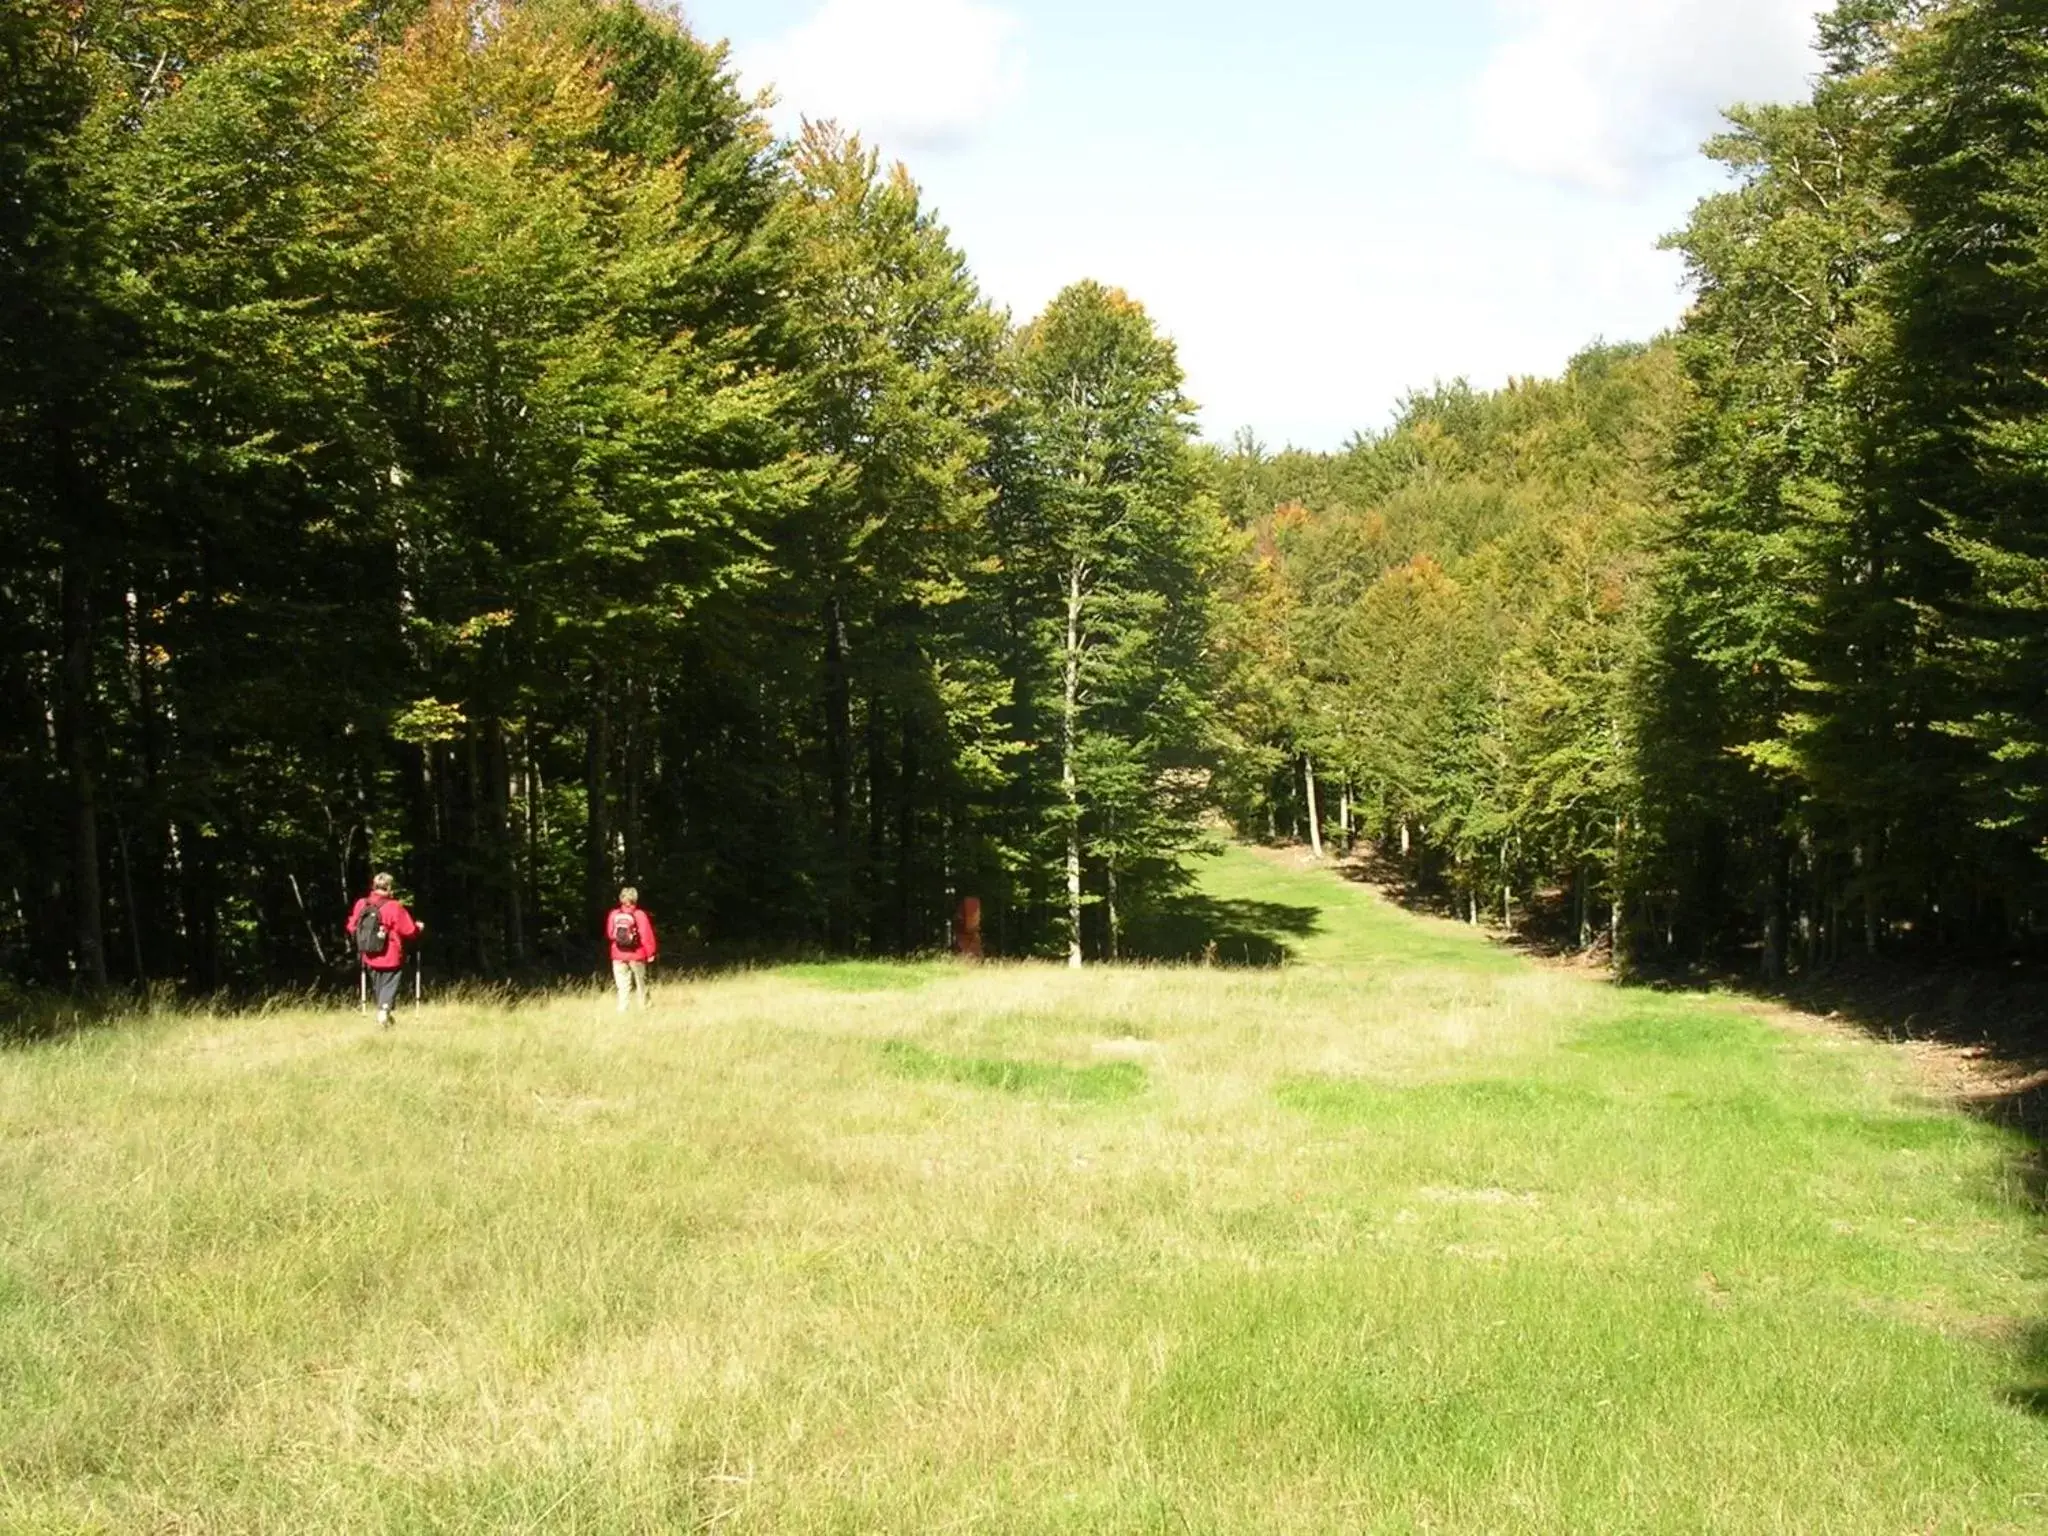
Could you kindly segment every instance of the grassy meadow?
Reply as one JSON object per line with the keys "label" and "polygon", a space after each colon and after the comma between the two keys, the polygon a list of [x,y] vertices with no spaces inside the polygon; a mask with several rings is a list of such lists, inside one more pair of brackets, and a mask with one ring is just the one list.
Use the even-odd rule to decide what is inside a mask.
{"label": "grassy meadow", "polygon": [[432,1002],[380,1034],[349,1009],[149,1020],[0,1055],[0,1532],[2007,1532],[2048,1530],[2048,1398],[2035,1331],[2048,1290],[2023,1144],[1925,1098],[1902,1054],[1723,1001],[1632,992],[1529,962],[1290,861],[1234,849],[1207,869],[1205,897],[1162,930],[1171,947],[1285,964],[1089,970],[999,965],[806,965],[663,986],[650,1013],[620,1019],[597,993],[520,1006]]}

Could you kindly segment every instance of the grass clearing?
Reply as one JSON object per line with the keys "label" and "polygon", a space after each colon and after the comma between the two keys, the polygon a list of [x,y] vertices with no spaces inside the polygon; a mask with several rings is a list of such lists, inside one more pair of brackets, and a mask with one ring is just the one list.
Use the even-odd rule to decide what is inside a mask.
{"label": "grass clearing", "polygon": [[155,1021],[0,1055],[0,1187],[15,1193],[0,1239],[0,1530],[13,1531],[1121,1532],[1552,1531],[1991,1532],[2048,1530],[2048,1429],[2039,1416],[2044,1252],[2018,1141],[1925,1100],[1901,1054],[1837,1035],[1782,1030],[1730,1002],[1623,992],[1521,960],[1320,873],[1232,850],[1173,922],[1196,954],[1205,921],[1272,969],[803,966],[659,988],[652,1013],[619,1019],[602,993],[520,1005],[435,1004],[381,1036],[349,1010]]}

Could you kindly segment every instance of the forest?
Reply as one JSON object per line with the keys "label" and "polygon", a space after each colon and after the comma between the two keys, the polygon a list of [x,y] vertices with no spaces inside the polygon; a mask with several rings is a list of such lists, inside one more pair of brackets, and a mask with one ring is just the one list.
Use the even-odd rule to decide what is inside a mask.
{"label": "forest", "polygon": [[1866,954],[1982,962],[2038,954],[2048,936],[2048,16],[2040,0],[1847,0],[1821,19],[1824,66],[1804,103],[1734,108],[1708,150],[1729,177],[1676,234],[1693,301],[1673,335],[1587,349],[1558,379],[1430,386],[1337,454],[1204,444],[1172,343],[1134,295],[1082,278],[1022,322],[991,303],[908,172],[828,123],[779,141],[716,45],[636,0],[14,0],[0,16],[0,959],[11,987],[262,989],[344,971],[340,922],[375,868],[397,870],[444,973],[539,979],[590,969],[598,917],[621,881],[638,884],[681,956],[942,951],[960,898],[978,897],[991,953],[1113,960],[1222,835],[1371,849],[1419,897],[1506,927],[1541,921],[1621,965],[1734,964],[1773,977]]}

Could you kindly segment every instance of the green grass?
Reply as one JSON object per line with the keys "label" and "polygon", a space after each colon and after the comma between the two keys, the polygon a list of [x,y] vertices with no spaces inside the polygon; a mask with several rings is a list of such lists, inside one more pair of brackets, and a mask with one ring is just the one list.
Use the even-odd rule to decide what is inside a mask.
{"label": "green grass", "polygon": [[434,1005],[381,1036],[349,1010],[149,1020],[0,1058],[0,1531],[1129,1532],[2009,1532],[2048,1530],[2041,1234],[2019,1142],[1924,1099],[1903,1055],[1717,1000],[1635,994],[1530,964],[1316,871],[1234,849],[1163,929],[1190,956],[1219,934],[1213,969],[808,965],[663,988],[651,1014],[619,1019],[599,993],[519,1006]]}
{"label": "green grass", "polygon": [[839,992],[911,992],[921,990],[944,975],[944,968],[928,964],[842,961],[795,964],[780,968],[778,974],[787,979],[803,981],[828,991]]}
{"label": "green grass", "polygon": [[1004,1058],[954,1056],[933,1052],[908,1040],[886,1041],[881,1051],[887,1067],[901,1077],[947,1082],[1059,1102],[1120,1102],[1142,1093],[1146,1079],[1143,1068],[1132,1062],[1118,1062],[1082,1067]]}

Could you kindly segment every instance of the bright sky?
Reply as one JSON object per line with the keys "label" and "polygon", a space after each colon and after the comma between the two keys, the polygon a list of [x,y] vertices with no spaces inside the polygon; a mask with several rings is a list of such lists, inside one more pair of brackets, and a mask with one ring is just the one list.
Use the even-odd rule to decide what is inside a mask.
{"label": "bright sky", "polygon": [[832,116],[908,166],[992,297],[1026,320],[1067,282],[1090,277],[1131,291],[1177,341],[1206,436],[1221,441],[1247,425],[1269,446],[1338,447],[1356,430],[1383,427],[1406,389],[1460,376],[1491,387],[1513,375],[1552,374],[1589,341],[1646,338],[1674,324],[1684,307],[1679,260],[1655,246],[1719,176],[1695,151],[1726,102],[1799,97],[1812,68],[1813,0],[1272,0],[1251,8],[1235,0],[683,0],[699,35],[729,38],[745,85],[776,90],[778,125]]}

